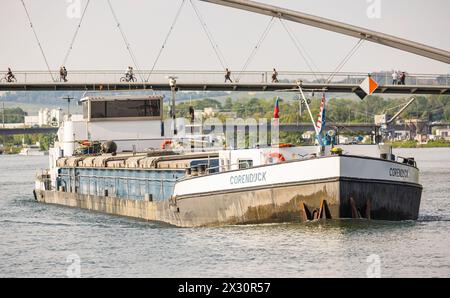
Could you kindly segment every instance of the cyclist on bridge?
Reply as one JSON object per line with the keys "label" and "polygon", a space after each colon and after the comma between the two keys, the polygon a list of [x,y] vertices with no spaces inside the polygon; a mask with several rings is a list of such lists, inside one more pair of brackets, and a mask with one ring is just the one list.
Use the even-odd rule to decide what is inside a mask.
{"label": "cyclist on bridge", "polygon": [[133,67],[129,66],[128,67],[126,75],[128,81],[132,81],[134,78],[134,74]]}
{"label": "cyclist on bridge", "polygon": [[11,69],[12,68],[8,68],[8,71],[5,77],[6,77],[7,82],[12,82],[15,78],[15,77]]}

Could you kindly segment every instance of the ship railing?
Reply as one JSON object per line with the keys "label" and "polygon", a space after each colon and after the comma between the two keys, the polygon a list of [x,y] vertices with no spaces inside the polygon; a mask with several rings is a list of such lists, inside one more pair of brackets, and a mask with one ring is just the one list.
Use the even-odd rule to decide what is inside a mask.
{"label": "ship railing", "polygon": [[400,163],[406,164],[412,166],[417,167],[417,164],[414,158],[410,157],[408,157],[396,156],[396,161]]}
{"label": "ship railing", "polygon": [[40,182],[40,186],[41,186],[39,190],[44,190],[49,191],[56,190],[56,189],[52,184],[51,176],[50,176],[47,171],[46,173],[42,172],[43,173],[36,173],[36,180]]}
{"label": "ship railing", "polygon": [[[145,198],[146,193],[142,193],[134,194],[130,189],[130,181],[141,182],[146,183],[146,187],[149,188],[148,184],[152,182],[162,183],[168,182],[173,183],[177,181],[177,179],[160,178],[128,177],[124,176],[92,175],[86,175],[80,174],[76,175],[70,174],[60,173],[57,178],[64,177],[69,177],[68,185],[64,185],[63,190],[59,191],[69,192],[73,192],[88,195],[102,195],[104,190],[109,188],[102,189],[97,187],[102,184],[98,182],[102,180],[109,179],[113,181],[114,185],[112,189],[116,191],[119,189],[118,181],[122,180],[126,182],[126,195],[123,197],[130,198]],[[80,178],[87,179],[88,181],[87,193],[83,192],[80,192],[80,185],[75,182],[73,182]],[[93,179],[96,183],[91,183]],[[95,184],[94,188],[90,187]]]}
{"label": "ship railing", "polygon": [[[115,179],[123,179],[141,181],[154,181],[161,182],[159,181],[168,182],[174,182],[177,180],[175,179],[169,179],[163,178],[159,179],[151,178],[128,177],[122,176],[108,176],[88,175],[76,175],[76,177],[87,178],[99,178],[104,179],[102,178]],[[66,174],[62,174],[62,173],[58,175],[61,176],[69,176],[73,177],[75,175]]]}
{"label": "ship railing", "polygon": [[[221,165],[213,167],[208,167],[206,170],[207,173],[210,174],[211,174],[211,170],[214,170],[219,169],[220,172],[224,172],[231,171],[231,168],[235,166],[239,166],[243,164],[241,163],[237,163],[233,164]],[[253,166],[249,166],[249,167],[240,169],[243,170],[253,168]],[[224,171],[220,171],[223,169],[224,169]]]}

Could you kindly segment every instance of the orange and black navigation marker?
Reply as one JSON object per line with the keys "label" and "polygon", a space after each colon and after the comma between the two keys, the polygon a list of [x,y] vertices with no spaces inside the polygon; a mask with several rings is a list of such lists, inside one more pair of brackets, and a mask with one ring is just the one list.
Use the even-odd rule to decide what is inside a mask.
{"label": "orange and black navigation marker", "polygon": [[368,95],[372,95],[379,85],[378,84],[371,76],[368,76],[361,84],[359,89],[355,91],[356,95],[362,100]]}

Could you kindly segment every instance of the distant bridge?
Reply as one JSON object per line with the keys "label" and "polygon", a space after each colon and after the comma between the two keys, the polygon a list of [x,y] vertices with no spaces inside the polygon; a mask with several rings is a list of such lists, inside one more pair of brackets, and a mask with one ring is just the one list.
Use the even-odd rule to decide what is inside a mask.
{"label": "distant bridge", "polygon": [[431,127],[450,127],[450,122],[443,122],[439,123],[432,123],[427,126]]}
{"label": "distant bridge", "polygon": [[[371,123],[327,123],[325,127],[326,130],[333,129],[340,131],[354,132],[371,134],[379,129],[379,126]],[[296,132],[315,131],[311,123],[282,123],[278,125],[280,131],[287,132]],[[244,130],[255,131],[262,128],[260,125],[248,124],[230,124],[228,123],[221,126],[222,131]],[[217,128],[221,124],[215,125],[212,122],[207,128],[203,129],[203,133],[209,133]],[[265,128],[267,132],[271,132],[272,126],[268,122]]]}
{"label": "distant bridge", "polygon": [[[326,129],[335,129],[339,131],[354,132],[370,134],[377,131],[381,126],[371,123],[326,123]],[[55,127],[41,127],[39,128],[0,128],[0,135],[22,135],[29,134],[52,133],[56,133],[59,129]],[[280,131],[289,132],[296,132],[313,130],[312,123],[283,123],[279,125]],[[223,131],[236,129],[243,130],[243,129],[256,130],[256,126],[249,124],[250,125],[242,124],[224,124],[222,128]],[[430,128],[435,127],[450,127],[450,123],[431,123],[426,125]],[[401,124],[395,124],[388,127],[392,130],[403,130],[409,125]],[[204,132],[208,133],[213,129],[205,129]],[[270,124],[267,125],[267,131],[271,130]]]}
{"label": "distant bridge", "polygon": [[[0,135],[20,135],[29,134],[52,133],[56,133],[58,130],[58,128],[52,127],[42,127],[38,128],[0,128]],[[377,126],[374,124],[367,124],[363,123],[359,124],[347,124],[343,123],[339,124],[328,123],[326,126],[327,129],[347,129],[352,131],[365,132],[369,133],[377,129]],[[285,124],[279,124],[280,131],[291,132],[296,132],[300,131],[313,130],[312,123],[289,123]],[[222,128],[231,130],[235,129],[244,129],[247,127],[251,130],[255,130],[256,126],[242,124],[228,125],[224,124]],[[267,128],[270,132],[270,124],[268,124]],[[206,128],[205,132],[211,132],[207,130]]]}
{"label": "distant bridge", "polygon": [[3,135],[8,135],[6,136],[15,135],[38,134],[45,133],[56,133],[58,130],[58,128],[52,127],[29,128],[1,128],[0,126],[0,136]]}
{"label": "distant bridge", "polygon": [[[374,124],[367,124],[363,123],[359,124],[349,124],[341,123],[339,124],[327,123],[326,128],[329,129],[333,129],[351,131],[370,134],[379,128]],[[43,127],[39,128],[0,128],[0,135],[22,135],[29,134],[52,133],[56,133],[58,130],[58,128],[50,127]],[[302,131],[313,130],[312,123],[287,123],[285,124],[280,124],[279,127],[280,131],[289,132],[297,132]],[[243,130],[247,128],[252,131],[256,130],[258,128],[252,125],[238,124],[224,124],[222,128],[224,132],[225,131],[233,131],[234,129]],[[211,130],[205,129],[204,132],[208,134]],[[271,130],[270,124],[268,124],[267,131]]]}

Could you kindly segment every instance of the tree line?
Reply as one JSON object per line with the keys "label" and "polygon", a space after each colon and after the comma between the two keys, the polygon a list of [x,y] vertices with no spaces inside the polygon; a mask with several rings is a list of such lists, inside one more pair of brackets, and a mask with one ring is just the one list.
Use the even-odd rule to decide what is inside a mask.
{"label": "tree line", "polygon": [[[339,98],[331,98],[327,99],[326,111],[326,120],[336,123],[374,123],[374,115],[384,114],[393,115],[411,98],[394,98],[388,99],[377,96],[369,96],[363,100]],[[223,101],[212,98],[207,98],[190,102],[182,102],[177,105],[177,111],[181,117],[189,117],[189,107],[193,107],[196,110],[203,110],[206,108],[213,108],[217,117],[223,120],[230,116],[230,112],[240,118],[272,118],[274,109],[275,99],[262,99],[254,97],[255,98],[242,98],[234,100],[227,98]],[[450,122],[450,96],[417,96],[415,102],[401,114],[401,119],[409,119],[416,118],[431,121],[441,121]],[[285,99],[281,98],[280,103],[280,119],[281,123],[291,123],[310,122],[310,118],[305,105],[300,106],[300,100]],[[316,95],[316,97],[309,98],[310,102],[310,107],[314,117],[319,113],[321,97]]]}

